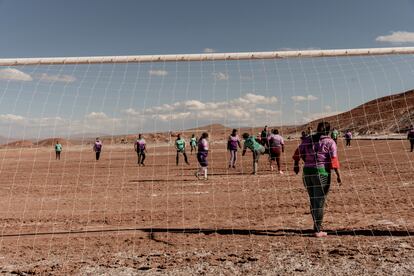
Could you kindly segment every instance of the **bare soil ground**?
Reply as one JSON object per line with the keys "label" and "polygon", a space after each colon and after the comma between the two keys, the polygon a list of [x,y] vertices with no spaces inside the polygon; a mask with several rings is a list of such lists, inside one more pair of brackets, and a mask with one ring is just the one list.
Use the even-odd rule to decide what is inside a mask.
{"label": "bare soil ground", "polygon": [[145,167],[138,167],[131,145],[114,145],[105,147],[100,161],[96,162],[89,146],[65,146],[61,161],[55,161],[53,148],[0,149],[0,210],[1,214],[0,271],[7,274],[79,274],[88,275],[181,274],[232,275],[236,274],[273,275],[329,275],[344,274],[409,275],[414,273],[414,154],[408,152],[408,143],[404,141],[354,141],[353,147],[346,149],[340,141],[340,158],[344,183],[341,187],[333,181],[326,211],[325,226],[330,235],[322,240],[310,236],[312,225],[307,196],[300,177],[291,172],[291,156],[298,141],[290,141],[283,157],[286,174],[281,176],[269,170],[266,158],[261,158],[258,176],[251,176],[251,153],[241,159],[236,170],[227,170],[227,155],[224,144],[215,144],[210,154],[210,178],[206,181],[195,180],[196,159],[194,155],[190,156],[191,165],[176,165],[173,147],[150,147]]}

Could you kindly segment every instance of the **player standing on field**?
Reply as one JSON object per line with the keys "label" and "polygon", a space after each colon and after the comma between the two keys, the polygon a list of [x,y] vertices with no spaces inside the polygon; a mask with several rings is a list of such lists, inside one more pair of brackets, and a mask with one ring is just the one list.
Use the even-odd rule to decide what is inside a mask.
{"label": "player standing on field", "polygon": [[240,139],[237,133],[237,129],[233,129],[231,134],[228,139],[227,148],[230,153],[229,166],[229,168],[235,168],[235,166],[237,158],[237,152],[238,148],[241,148]]}
{"label": "player standing on field", "polygon": [[331,137],[334,141],[337,145],[337,139],[339,135],[339,133],[337,129],[335,128],[334,127],[331,133]]}
{"label": "player standing on field", "polygon": [[256,175],[257,174],[258,166],[258,162],[261,155],[265,154],[265,147],[258,143],[252,135],[251,137],[248,133],[244,133],[243,135],[244,143],[242,155],[243,157],[245,154],[248,147],[252,152],[253,154],[253,170],[252,174]]}
{"label": "player standing on field", "polygon": [[304,183],[310,198],[311,212],[314,223],[314,235],[317,237],[322,237],[327,236],[327,233],[322,231],[322,226],[324,211],[325,200],[329,191],[331,180],[331,170],[335,171],[337,178],[337,182],[341,184],[341,179],[339,171],[339,164],[337,152],[337,147],[334,141],[329,137],[330,125],[328,122],[321,122],[318,125],[316,134],[304,138],[299,146],[296,150],[293,157],[294,161],[294,171],[297,175],[300,169],[299,162],[302,158],[304,162],[303,175],[303,181]]}
{"label": "player standing on field", "polygon": [[197,137],[196,139],[195,134],[192,134],[192,136],[190,140],[191,154],[193,153],[193,149],[196,154],[197,150]]}
{"label": "player standing on field", "polygon": [[55,145],[55,148],[56,160],[60,160],[61,153],[63,148],[61,144],[60,144],[58,140]]}
{"label": "player standing on field", "polygon": [[274,169],[273,165],[273,161],[276,161],[278,169],[279,174],[283,174],[283,172],[281,169],[281,164],[280,157],[282,152],[284,152],[284,141],[283,136],[279,135],[279,131],[277,129],[273,129],[271,134],[267,137],[269,148],[269,160],[271,171],[275,170]]}
{"label": "player standing on field", "polygon": [[103,146],[102,142],[101,142],[99,138],[100,137],[96,138],[93,148],[94,152],[95,152],[96,160],[98,161],[100,158],[101,153]]}
{"label": "player standing on field", "polygon": [[347,147],[351,147],[352,133],[352,132],[348,129],[345,134],[346,145]]}
{"label": "player standing on field", "polygon": [[138,165],[141,166],[145,166],[144,161],[146,157],[146,142],[142,135],[143,134],[139,134],[138,138],[135,143],[134,146],[135,150],[137,154],[138,160]]}
{"label": "player standing on field", "polygon": [[208,133],[204,132],[198,142],[198,146],[197,159],[200,165],[199,170],[195,173],[196,177],[200,179],[200,176],[203,176],[205,181],[207,179],[208,159],[207,161],[209,147],[208,138]]}
{"label": "player standing on field", "polygon": [[175,142],[175,146],[177,151],[176,156],[176,164],[178,167],[179,161],[179,156],[181,153],[184,157],[185,162],[188,166],[189,164],[188,159],[185,150],[185,141],[182,137],[181,139],[181,134],[178,134],[177,138]]}

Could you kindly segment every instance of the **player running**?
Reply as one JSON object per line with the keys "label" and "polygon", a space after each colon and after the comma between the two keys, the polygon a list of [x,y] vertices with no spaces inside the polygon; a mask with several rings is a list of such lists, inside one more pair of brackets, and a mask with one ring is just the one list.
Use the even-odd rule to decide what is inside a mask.
{"label": "player running", "polygon": [[318,124],[316,134],[309,136],[304,139],[296,150],[293,157],[294,161],[294,171],[297,175],[300,169],[299,164],[300,159],[304,160],[303,177],[303,181],[304,183],[310,198],[311,212],[314,224],[315,237],[323,237],[327,236],[327,233],[322,231],[322,226],[324,211],[324,206],[330,186],[331,178],[331,169],[335,171],[337,178],[337,182],[341,184],[341,179],[339,171],[339,164],[337,152],[337,147],[334,141],[329,137],[330,125],[328,122],[322,122]]}
{"label": "player running", "polygon": [[134,144],[134,148],[137,154],[138,160],[138,165],[141,166],[145,166],[144,161],[146,157],[146,142],[142,135],[143,134],[139,134],[138,138],[135,142]]}
{"label": "player running", "polygon": [[413,152],[414,148],[414,127],[412,124],[410,127],[410,130],[408,131],[407,138],[410,142],[410,151]]}
{"label": "player running", "polygon": [[339,133],[337,129],[335,128],[334,127],[331,133],[331,137],[334,141],[337,145],[337,139],[339,135]]}
{"label": "player running", "polygon": [[101,152],[103,147],[102,140],[101,142],[99,138],[100,137],[96,138],[93,148],[94,152],[95,152],[96,160],[98,161],[100,158]]}
{"label": "player running", "polygon": [[351,147],[352,133],[349,129],[348,129],[345,134],[344,137],[346,142],[346,146],[349,147]]}
{"label": "player running", "polygon": [[195,174],[199,180],[202,175],[205,181],[207,179],[208,159],[207,161],[209,147],[208,138],[208,133],[204,132],[205,133],[202,133],[201,137],[198,142],[198,146],[197,159],[200,165],[199,169]]}
{"label": "player running", "polygon": [[241,148],[240,139],[237,133],[238,132],[237,129],[233,129],[231,134],[228,139],[227,146],[228,151],[230,152],[229,167],[230,168],[236,168],[235,166],[237,158],[237,152],[238,148]]}
{"label": "player running", "polygon": [[184,157],[185,162],[188,166],[189,164],[188,159],[185,150],[185,141],[182,137],[181,139],[181,134],[178,134],[177,138],[175,142],[175,147],[177,151],[176,158],[176,164],[178,167],[179,163],[179,154],[182,154]]}
{"label": "player running", "polygon": [[258,143],[252,135],[251,137],[248,133],[244,133],[243,135],[244,143],[242,155],[243,157],[245,154],[248,147],[252,152],[253,154],[253,170],[252,175],[257,175],[258,166],[258,162],[261,155],[265,154],[265,147]]}
{"label": "player running", "polygon": [[60,160],[61,153],[63,148],[61,144],[60,144],[58,140],[55,145],[55,148],[56,160]]}
{"label": "player running", "polygon": [[192,136],[190,140],[191,154],[193,153],[193,149],[196,154],[197,150],[197,137],[196,139],[195,134],[192,134]]}
{"label": "player running", "polygon": [[269,158],[270,168],[272,172],[274,170],[273,163],[275,161],[276,161],[278,169],[279,174],[283,174],[283,172],[281,169],[281,164],[280,157],[282,152],[284,152],[284,141],[283,136],[279,135],[279,131],[277,129],[273,129],[271,134],[269,135],[267,139],[269,147]]}

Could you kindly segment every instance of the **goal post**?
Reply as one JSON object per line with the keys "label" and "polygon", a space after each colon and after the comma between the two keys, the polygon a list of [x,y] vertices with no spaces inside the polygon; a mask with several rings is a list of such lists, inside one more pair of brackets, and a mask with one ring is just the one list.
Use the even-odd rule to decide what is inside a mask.
{"label": "goal post", "polygon": [[371,48],[349,49],[306,50],[254,52],[226,53],[211,53],[189,54],[148,55],[111,56],[74,57],[56,57],[34,58],[10,58],[0,59],[0,66],[42,65],[77,64],[91,64],[114,63],[134,63],[157,62],[174,62],[181,61],[185,62],[194,61],[214,61],[247,60],[273,59],[296,58],[340,57],[367,56],[387,55],[408,54],[414,54],[414,47],[390,47],[386,48]]}

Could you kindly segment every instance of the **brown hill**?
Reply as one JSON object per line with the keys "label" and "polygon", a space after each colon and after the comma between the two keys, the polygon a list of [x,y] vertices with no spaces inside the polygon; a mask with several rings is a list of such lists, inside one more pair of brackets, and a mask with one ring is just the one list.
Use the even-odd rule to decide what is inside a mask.
{"label": "brown hill", "polygon": [[360,135],[379,134],[401,133],[406,131],[409,126],[414,123],[414,90],[410,90],[402,93],[383,97],[370,101],[355,108],[347,112],[332,116],[316,120],[302,126],[302,129],[306,129],[310,125],[314,130],[319,122],[323,120],[329,121],[333,127],[335,127],[342,131],[349,129],[355,133]]}
{"label": "brown hill", "polygon": [[0,148],[6,149],[11,148],[9,149],[24,148],[29,148],[34,146],[33,142],[28,140],[18,140],[20,141],[15,141],[1,146]]}
{"label": "brown hill", "polygon": [[73,143],[65,139],[61,138],[49,138],[47,139],[41,140],[36,142],[35,145],[35,146],[44,147],[53,147],[56,143],[58,140],[61,145],[62,143],[62,146],[69,146]]}

